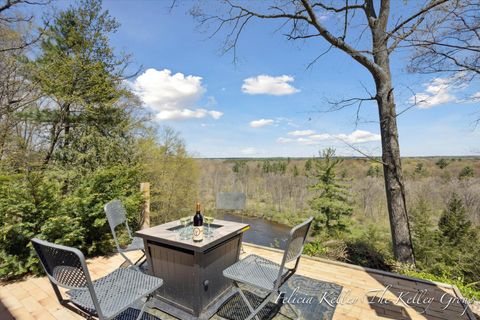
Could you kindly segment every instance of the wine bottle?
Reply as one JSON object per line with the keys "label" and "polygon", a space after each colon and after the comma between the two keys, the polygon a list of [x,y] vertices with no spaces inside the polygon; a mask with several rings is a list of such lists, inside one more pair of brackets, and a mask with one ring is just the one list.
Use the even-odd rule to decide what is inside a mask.
{"label": "wine bottle", "polygon": [[201,213],[201,208],[200,203],[196,203],[196,214],[194,215],[193,222],[193,241],[198,242],[204,241],[203,240],[204,235],[203,232],[203,217]]}

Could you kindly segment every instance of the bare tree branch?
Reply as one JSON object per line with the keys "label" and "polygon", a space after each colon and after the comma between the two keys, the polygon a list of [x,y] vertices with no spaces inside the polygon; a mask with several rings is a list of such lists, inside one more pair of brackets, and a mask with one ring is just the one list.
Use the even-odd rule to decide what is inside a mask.
{"label": "bare tree branch", "polygon": [[382,165],[386,165],[386,163],[380,160],[378,157],[372,156],[368,154],[359,148],[343,139],[336,137],[334,138],[336,139],[343,143],[355,151],[372,161],[378,163]]}
{"label": "bare tree branch", "polygon": [[450,0],[432,0],[424,7],[416,13],[401,22],[395,26],[392,30],[387,32],[387,37],[391,36],[400,30],[409,23],[421,16],[429,12],[436,7],[449,1]]}

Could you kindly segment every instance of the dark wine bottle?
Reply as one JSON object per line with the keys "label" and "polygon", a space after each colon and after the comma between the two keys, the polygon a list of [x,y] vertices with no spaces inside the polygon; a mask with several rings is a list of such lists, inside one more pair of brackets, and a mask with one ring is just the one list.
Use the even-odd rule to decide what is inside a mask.
{"label": "dark wine bottle", "polygon": [[200,203],[196,203],[196,214],[194,215],[193,222],[193,241],[198,242],[204,241],[203,240],[204,235],[203,232],[203,217],[201,213],[201,207]]}

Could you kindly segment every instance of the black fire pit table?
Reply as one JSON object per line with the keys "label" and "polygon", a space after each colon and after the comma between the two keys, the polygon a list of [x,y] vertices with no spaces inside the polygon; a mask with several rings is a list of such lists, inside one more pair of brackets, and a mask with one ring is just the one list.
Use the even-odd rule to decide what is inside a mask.
{"label": "black fire pit table", "polygon": [[249,225],[240,223],[216,219],[211,225],[213,232],[213,238],[206,238],[201,242],[194,242],[190,236],[188,240],[182,240],[180,236],[183,227],[178,220],[136,232],[136,236],[143,237],[150,274],[163,279],[164,285],[157,291],[155,307],[180,319],[186,320],[201,319],[207,319],[217,312],[218,307],[234,293],[231,281],[223,276],[222,271],[239,260],[243,232],[249,229]]}

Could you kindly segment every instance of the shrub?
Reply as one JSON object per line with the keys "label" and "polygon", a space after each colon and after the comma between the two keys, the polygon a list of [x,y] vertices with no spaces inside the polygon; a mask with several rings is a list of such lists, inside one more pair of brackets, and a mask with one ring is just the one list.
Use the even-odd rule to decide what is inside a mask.
{"label": "shrub", "polygon": [[448,160],[441,158],[443,159],[439,159],[435,164],[441,169],[442,169],[446,168],[449,164]]}
{"label": "shrub", "polygon": [[385,255],[382,251],[377,249],[371,242],[359,239],[355,239],[347,243],[347,248],[348,262],[354,264],[366,267],[388,271],[392,271],[392,267]]}
{"label": "shrub", "polygon": [[473,168],[469,166],[465,166],[460,172],[458,176],[459,180],[466,179],[474,177],[474,172]]}
{"label": "shrub", "polygon": [[461,292],[464,297],[468,299],[473,299],[480,300],[480,291],[475,289],[472,285],[467,283],[461,278],[452,279],[451,277],[443,275],[437,275],[425,272],[421,272],[410,270],[404,270],[399,272],[407,276],[438,282],[445,283],[457,286],[457,287]]}
{"label": "shrub", "polygon": [[347,261],[346,243],[342,240],[338,240],[322,241],[318,239],[317,240],[306,244],[304,248],[304,253],[311,256],[322,257],[334,260],[343,261]]}
{"label": "shrub", "polygon": [[30,172],[4,177],[0,189],[0,212],[4,212],[0,219],[0,236],[2,240],[0,244],[0,277],[5,279],[17,277],[30,272],[37,273],[41,271],[38,260],[30,244],[30,239],[36,237],[60,244],[68,245],[78,248],[88,255],[109,253],[113,248],[110,230],[103,209],[105,203],[115,198],[120,198],[126,207],[131,225],[134,229],[138,226],[141,198],[138,188],[140,175],[137,168],[118,166],[109,168],[101,168],[85,176],[78,177],[76,187],[67,193],[63,187],[65,180],[63,176],[50,172],[41,173],[37,172]]}
{"label": "shrub", "polygon": [[371,164],[367,172],[367,176],[370,177],[380,177],[382,174],[381,166],[378,164]]}
{"label": "shrub", "polygon": [[474,291],[480,289],[476,283],[478,275],[480,271],[480,250],[477,245],[478,241],[478,233],[477,229],[473,228],[471,222],[467,219],[464,206],[458,195],[453,194],[446,207],[439,219],[437,229],[434,229],[429,218],[430,214],[428,209],[425,204],[421,201],[416,209],[412,210],[413,232],[412,232],[415,248],[418,270],[425,274],[429,274],[442,279],[442,282],[460,281],[459,286],[470,283],[469,287]]}

